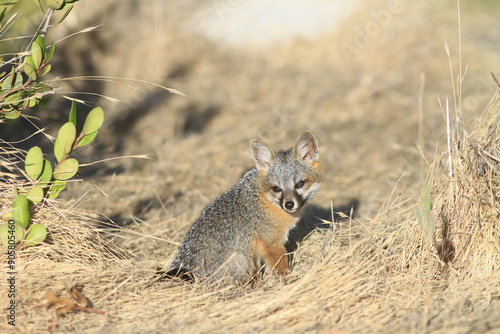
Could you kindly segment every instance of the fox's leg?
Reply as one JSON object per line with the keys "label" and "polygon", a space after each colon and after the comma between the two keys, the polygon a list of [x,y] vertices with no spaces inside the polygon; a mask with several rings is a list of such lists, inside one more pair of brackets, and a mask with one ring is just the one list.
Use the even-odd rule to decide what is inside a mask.
{"label": "fox's leg", "polygon": [[280,276],[286,275],[289,271],[288,258],[286,250],[283,246],[268,246],[265,251],[264,258],[267,264],[274,268]]}
{"label": "fox's leg", "polygon": [[281,245],[275,245],[267,243],[259,238],[255,238],[255,244],[257,252],[258,252],[268,265],[272,267],[277,271],[278,275],[283,276],[287,274],[289,270],[288,259],[287,253],[285,248]]}

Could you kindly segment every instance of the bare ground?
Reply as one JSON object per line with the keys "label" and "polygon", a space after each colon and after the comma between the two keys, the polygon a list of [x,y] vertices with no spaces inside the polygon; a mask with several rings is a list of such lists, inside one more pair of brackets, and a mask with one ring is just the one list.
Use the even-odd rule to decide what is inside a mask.
{"label": "bare ground", "polygon": [[[375,21],[372,12],[387,9],[388,3],[376,0],[362,5],[337,30],[312,40],[298,39],[290,43],[263,48],[228,47],[185,29],[182,22],[193,15],[192,8],[179,2],[146,1],[123,4],[115,1],[82,1],[72,20],[57,31],[62,36],[97,22],[106,22],[98,31],[68,39],[57,53],[65,76],[98,75],[139,79],[177,89],[190,96],[184,97],[143,82],[119,80],[105,81],[72,81],[62,90],[99,92],[120,102],[85,96],[90,102],[105,108],[107,120],[98,145],[78,153],[81,160],[91,161],[116,156],[147,154],[153,159],[124,159],[90,166],[81,173],[84,182],[74,183],[60,203],[43,206],[37,218],[49,226],[52,243],[19,252],[16,282],[18,309],[16,328],[0,322],[0,331],[44,333],[56,318],[55,312],[38,306],[47,288],[65,297],[65,282],[79,285],[99,313],[74,312],[58,319],[54,333],[80,332],[157,333],[173,332],[406,333],[500,333],[499,216],[499,141],[500,103],[490,71],[498,74],[499,33],[489,4],[462,7],[462,69],[460,73],[457,15],[455,5],[401,2],[401,10],[393,13],[388,23],[361,40],[357,34]],[[294,272],[284,281],[267,274],[260,287],[212,291],[200,286],[174,282],[153,282],[155,270],[168,264],[191,223],[208,201],[230,187],[252,163],[247,142],[260,137],[274,147],[288,147],[304,128],[316,133],[326,179],[298,233],[293,234],[299,242],[294,255]],[[432,210],[422,226],[415,209],[423,206],[423,184],[429,184]],[[450,100],[452,154],[448,155],[445,98]],[[51,102],[50,110],[66,117],[63,99]],[[467,71],[460,90],[451,82]],[[8,305],[7,294],[1,293],[0,305]],[[4,185],[1,194],[10,194],[10,185]],[[4,196],[1,209],[5,211],[9,196]],[[445,41],[450,48],[450,58],[445,51]],[[450,160],[454,176],[448,177]]]}

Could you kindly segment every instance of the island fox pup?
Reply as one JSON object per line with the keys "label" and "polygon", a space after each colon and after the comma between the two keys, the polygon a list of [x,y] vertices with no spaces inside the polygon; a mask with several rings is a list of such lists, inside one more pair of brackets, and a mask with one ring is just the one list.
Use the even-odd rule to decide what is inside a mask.
{"label": "island fox pup", "polygon": [[241,285],[256,279],[264,262],[281,276],[285,275],[289,270],[288,256],[284,246],[290,230],[298,222],[305,204],[318,192],[323,175],[320,170],[317,138],[310,132],[306,131],[301,134],[293,148],[276,152],[264,143],[254,139],[249,143],[256,167],[246,172],[235,186],[212,201],[202,212],[200,216],[193,224],[179,248],[176,256],[165,276],[170,277],[176,276],[187,280],[199,279],[205,283],[217,283]]}

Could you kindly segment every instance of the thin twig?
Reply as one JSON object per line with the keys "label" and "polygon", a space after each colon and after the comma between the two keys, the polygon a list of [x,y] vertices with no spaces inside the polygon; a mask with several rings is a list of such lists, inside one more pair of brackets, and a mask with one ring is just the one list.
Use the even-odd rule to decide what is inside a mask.
{"label": "thin twig", "polygon": [[420,174],[422,185],[424,182],[424,178],[423,174],[424,166],[424,120],[423,99],[425,83],[425,72],[420,73],[420,84],[418,98],[418,103],[419,125],[419,144],[421,153],[420,162]]}
{"label": "thin twig", "polygon": [[[458,32],[458,40],[459,74],[459,81],[457,82],[458,86],[457,88],[458,98],[458,109],[455,110],[456,114],[461,116],[462,112],[462,83],[463,79],[462,74],[462,51],[461,34],[462,36],[461,29],[461,19],[460,0],[457,0],[457,10]],[[458,121],[457,124],[455,125],[458,125]]]}
{"label": "thin twig", "polygon": [[452,203],[451,201],[452,206],[454,202],[453,180],[453,168],[452,155],[451,142],[452,136],[450,124],[449,107],[448,99],[446,99],[446,115],[447,137],[448,155],[449,171],[450,189]]}
{"label": "thin twig", "polygon": [[493,78],[496,83],[498,88],[500,88],[500,83],[493,72],[490,72]]}

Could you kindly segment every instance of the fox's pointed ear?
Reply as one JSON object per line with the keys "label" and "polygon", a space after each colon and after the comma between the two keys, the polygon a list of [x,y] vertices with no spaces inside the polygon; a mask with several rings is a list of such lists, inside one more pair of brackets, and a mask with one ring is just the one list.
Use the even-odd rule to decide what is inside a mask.
{"label": "fox's pointed ear", "polygon": [[275,154],[272,149],[268,147],[264,142],[254,139],[250,143],[250,147],[254,161],[255,159],[257,169],[260,170],[267,171],[270,165],[273,161],[275,157]]}
{"label": "fox's pointed ear", "polygon": [[312,133],[308,131],[304,131],[298,139],[295,145],[294,149],[294,153],[296,158],[301,159],[309,163],[317,162],[319,159],[318,143],[315,137]]}

